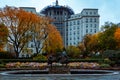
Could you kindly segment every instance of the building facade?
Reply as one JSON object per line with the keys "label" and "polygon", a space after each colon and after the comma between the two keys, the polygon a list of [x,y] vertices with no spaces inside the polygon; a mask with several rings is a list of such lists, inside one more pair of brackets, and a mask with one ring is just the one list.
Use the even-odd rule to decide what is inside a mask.
{"label": "building facade", "polygon": [[[41,16],[45,16],[50,18],[53,19],[53,23],[56,27],[57,29],[60,33],[63,39],[64,45],[65,47],[70,46],[76,46],[82,41],[83,37],[87,34],[93,34],[98,32],[99,30],[99,21],[100,23],[99,18],[100,16],[98,12],[98,9],[87,8],[82,10],[79,14],[74,14],[74,11],[68,6],[62,6],[58,4],[58,0],[56,0],[56,4],[54,5],[50,5],[44,8],[39,12],[41,13],[37,13],[35,8],[33,7],[19,7],[29,12],[31,12],[37,14]],[[31,45],[33,44],[31,43],[30,43]]]}
{"label": "building facade", "polygon": [[66,40],[65,44],[66,43],[65,45],[69,46],[74,45],[72,46],[76,46],[80,43],[78,42],[81,42],[83,38],[86,34],[93,34],[99,31],[99,18],[98,9],[83,9],[81,13],[73,15],[70,15],[72,16],[65,21],[66,25],[64,26],[68,27],[66,29]]}
{"label": "building facade", "polygon": [[[33,7],[19,7],[24,10],[41,16],[45,16],[50,18],[53,19],[53,23],[51,23],[55,25],[57,29],[60,33],[63,39],[64,45],[65,47],[70,46],[77,46],[82,40],[86,34],[93,34],[98,32],[99,30],[99,21],[100,23],[99,18],[100,16],[98,12],[98,9],[87,8],[82,10],[79,14],[74,14],[74,11],[68,6],[62,6],[58,4],[58,0],[56,0],[56,4],[54,5],[50,5],[41,10],[40,13],[37,13],[35,8]],[[35,49],[34,44],[31,40],[26,46],[22,53],[21,52],[20,57],[24,57],[28,56],[28,58],[32,54],[36,52]]]}
{"label": "building facade", "polygon": [[45,16],[50,18],[53,19],[53,23],[56,27],[57,29],[60,33],[63,39],[64,44],[65,44],[66,36],[66,32],[65,25],[64,21],[69,18],[70,18],[70,16],[74,14],[74,11],[68,6],[62,6],[58,4],[58,0],[56,0],[56,4],[54,5],[50,5],[41,10],[40,14],[44,14]]}
{"label": "building facade", "polygon": [[56,0],[56,4],[55,5],[51,5],[46,7],[42,10],[41,11],[40,13],[46,15],[44,16],[49,17],[55,20],[54,21],[53,23],[56,27],[60,33],[63,39],[64,45],[66,47],[72,45],[72,46],[76,46],[80,43],[78,42],[81,42],[83,38],[86,34],[93,34],[99,31],[99,17],[100,17],[98,13],[98,9],[90,9],[92,8],[83,9],[81,13],[77,14],[74,14],[74,12],[70,7],[66,6],[62,6],[58,4],[58,0]]}

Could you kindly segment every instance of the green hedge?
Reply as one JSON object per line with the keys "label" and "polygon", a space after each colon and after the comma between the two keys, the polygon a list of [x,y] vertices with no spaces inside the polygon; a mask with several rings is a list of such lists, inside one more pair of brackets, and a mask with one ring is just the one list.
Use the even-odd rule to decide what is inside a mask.
{"label": "green hedge", "polygon": [[6,63],[13,62],[47,62],[47,60],[38,60],[26,59],[0,59],[0,62]]}
{"label": "green hedge", "polygon": [[[47,60],[43,59],[38,60],[28,59],[0,59],[0,62],[6,63],[11,62],[47,62]],[[92,62],[103,63],[104,61],[104,59],[69,59],[68,62]]]}
{"label": "green hedge", "polygon": [[10,59],[14,58],[13,53],[5,52],[0,52],[0,59]]}
{"label": "green hedge", "polygon": [[104,62],[104,59],[70,59],[69,62],[96,62],[101,63],[99,62]]}
{"label": "green hedge", "polygon": [[101,64],[100,67],[103,68],[107,68],[112,67],[108,64]]}

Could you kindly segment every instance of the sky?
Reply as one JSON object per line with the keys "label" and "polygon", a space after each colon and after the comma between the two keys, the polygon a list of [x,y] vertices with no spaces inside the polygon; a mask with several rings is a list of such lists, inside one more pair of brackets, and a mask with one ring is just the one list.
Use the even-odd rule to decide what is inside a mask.
{"label": "sky", "polygon": [[[59,5],[67,5],[73,9],[73,10],[76,14],[81,12],[84,8],[96,8],[100,11],[98,12],[100,16],[100,26],[104,25],[104,23],[109,21],[110,22],[116,23],[120,23],[120,0],[59,0]],[[37,11],[38,12],[39,12],[45,7],[49,5],[51,5],[55,4],[55,1],[57,0],[0,0],[0,7],[2,8],[6,6],[6,5],[10,6],[19,7],[35,7]]]}

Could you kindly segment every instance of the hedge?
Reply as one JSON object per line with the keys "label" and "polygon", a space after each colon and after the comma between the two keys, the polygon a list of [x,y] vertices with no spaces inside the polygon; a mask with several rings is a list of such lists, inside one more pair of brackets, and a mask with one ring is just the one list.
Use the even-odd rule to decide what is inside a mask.
{"label": "hedge", "polygon": [[[39,60],[27,59],[0,59],[0,62],[6,63],[13,62],[47,62],[47,60],[41,60],[43,59]],[[96,62],[101,63],[99,62],[104,62],[104,59],[70,59],[67,61],[72,62]]]}
{"label": "hedge", "polygon": [[69,62],[99,62],[97,63],[101,62],[104,62],[104,59],[69,59]]}
{"label": "hedge", "polygon": [[8,63],[11,62],[47,62],[47,60],[39,60],[27,59],[0,59],[0,62]]}

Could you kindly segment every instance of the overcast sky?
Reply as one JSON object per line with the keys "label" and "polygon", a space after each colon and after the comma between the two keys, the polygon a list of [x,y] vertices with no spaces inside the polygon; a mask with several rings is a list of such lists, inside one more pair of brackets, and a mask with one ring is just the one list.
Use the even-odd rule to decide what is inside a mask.
{"label": "overcast sky", "polygon": [[[109,21],[115,23],[120,23],[120,0],[59,0],[59,5],[67,5],[73,9],[75,13],[79,13],[83,10],[81,9],[88,8],[95,8],[99,9],[100,19],[100,26],[105,24],[103,23]],[[21,7],[35,7],[37,11],[38,12],[46,6],[48,5],[52,5],[54,4],[56,0],[0,0],[0,7],[5,7],[6,5],[10,6]]]}

